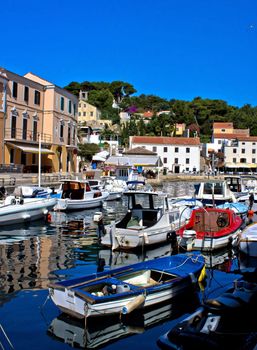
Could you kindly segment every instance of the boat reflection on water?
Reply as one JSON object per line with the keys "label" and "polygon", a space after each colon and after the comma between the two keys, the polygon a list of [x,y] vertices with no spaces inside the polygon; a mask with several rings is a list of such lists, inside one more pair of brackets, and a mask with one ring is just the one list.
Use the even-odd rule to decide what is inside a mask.
{"label": "boat reflection on water", "polygon": [[198,294],[190,292],[191,293],[186,293],[176,298],[171,302],[162,303],[157,306],[141,310],[136,310],[124,319],[115,316],[88,318],[86,326],[84,321],[77,320],[62,313],[52,321],[48,329],[47,334],[56,339],[75,348],[88,348],[86,349],[96,348],[113,342],[119,339],[145,332],[148,329],[164,321],[175,319],[181,316],[186,312],[192,312],[200,304]]}

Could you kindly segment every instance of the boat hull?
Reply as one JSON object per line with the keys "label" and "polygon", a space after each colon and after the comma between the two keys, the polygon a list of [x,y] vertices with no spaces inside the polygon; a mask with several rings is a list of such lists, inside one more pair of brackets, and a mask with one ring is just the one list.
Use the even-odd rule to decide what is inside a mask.
{"label": "boat hull", "polygon": [[18,204],[20,203],[5,205],[0,208],[0,226],[6,225],[10,225],[20,223],[30,222],[44,218],[48,213],[48,212],[52,210],[56,204],[56,198],[44,198],[40,199],[36,198],[34,199],[25,199],[23,204]]}

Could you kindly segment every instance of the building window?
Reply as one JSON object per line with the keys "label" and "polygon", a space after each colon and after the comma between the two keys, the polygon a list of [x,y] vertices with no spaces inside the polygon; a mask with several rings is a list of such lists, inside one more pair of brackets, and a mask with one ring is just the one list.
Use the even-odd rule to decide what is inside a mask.
{"label": "building window", "polygon": [[256,159],[254,158],[252,158],[252,163],[256,163]]}
{"label": "building window", "polygon": [[252,153],[255,154],[256,153],[256,149],[252,149]]}
{"label": "building window", "polygon": [[242,142],[242,145],[245,145],[245,142]]}
{"label": "building window", "polygon": [[81,103],[80,102],[78,106],[81,107]]}
{"label": "building window", "polygon": [[71,100],[69,100],[68,107],[68,111],[70,115],[72,112],[72,107]]}
{"label": "building window", "polygon": [[221,132],[225,132],[227,130],[225,129],[221,129]]}
{"label": "building window", "polygon": [[245,158],[241,158],[240,161],[242,163],[246,163],[246,159]]}
{"label": "building window", "polygon": [[166,164],[167,164],[167,158],[163,158],[163,163]]}
{"label": "building window", "polygon": [[17,98],[18,92],[18,86],[17,82],[14,82],[13,80],[12,91],[12,96],[13,98]]}
{"label": "building window", "polygon": [[178,153],[179,152],[179,148],[177,147],[175,147],[175,152]]}
{"label": "building window", "polygon": [[34,100],[34,104],[39,105],[40,105],[40,92],[36,90],[35,89]]}
{"label": "building window", "polygon": [[165,153],[168,152],[168,147],[164,147],[163,149],[163,153],[164,151]]}
{"label": "building window", "polygon": [[17,122],[16,116],[12,115],[11,120],[11,138],[16,138],[16,120]]}
{"label": "building window", "polygon": [[190,153],[190,148],[188,146],[186,149],[186,153]]}
{"label": "building window", "polygon": [[86,112],[83,112],[83,116],[86,116]]}
{"label": "building window", "polygon": [[218,140],[218,144],[221,144],[223,142],[220,140]]}
{"label": "building window", "polygon": [[237,153],[237,149],[234,148],[233,151],[233,153]]}
{"label": "building window", "polygon": [[81,116],[81,112],[79,112],[78,115]]}
{"label": "building window", "polygon": [[24,101],[28,103],[29,99],[29,89],[26,85],[24,88]]}
{"label": "building window", "polygon": [[152,149],[153,152],[157,152],[157,147],[155,146],[153,146]]}
{"label": "building window", "polygon": [[236,163],[236,160],[238,159],[234,158],[233,159],[233,163]]}
{"label": "building window", "polygon": [[92,118],[93,116],[93,112],[91,110],[90,115]]}
{"label": "building window", "polygon": [[61,97],[60,102],[60,108],[63,112],[64,110],[64,97]]}
{"label": "building window", "polygon": [[253,141],[252,145],[256,145],[255,141],[254,143]]}
{"label": "building window", "polygon": [[241,152],[243,154],[245,154],[245,149],[242,149]]}
{"label": "building window", "polygon": [[27,138],[27,120],[28,122],[27,118],[24,118],[23,121],[23,125],[22,136],[23,140],[26,140]]}
{"label": "building window", "polygon": [[33,153],[32,156],[32,163],[33,165],[36,164],[36,154]]}
{"label": "building window", "polygon": [[190,159],[188,158],[186,158],[186,164],[189,164],[190,163]]}
{"label": "building window", "polygon": [[174,161],[175,164],[178,164],[178,158],[175,158]]}
{"label": "building window", "polygon": [[68,137],[67,144],[70,145],[71,143],[71,128],[72,127],[68,126]]}
{"label": "building window", "polygon": [[73,113],[75,117],[76,114],[76,104],[73,104]]}
{"label": "building window", "polygon": [[37,141],[37,122],[35,119],[33,122],[33,141]]}
{"label": "building window", "polygon": [[64,133],[64,122],[61,122],[60,125],[60,134],[59,134],[61,141],[63,141]]}

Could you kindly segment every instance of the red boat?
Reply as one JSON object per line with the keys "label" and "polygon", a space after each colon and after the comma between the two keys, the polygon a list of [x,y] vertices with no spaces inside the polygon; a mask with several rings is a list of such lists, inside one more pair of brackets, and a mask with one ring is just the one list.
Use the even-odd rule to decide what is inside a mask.
{"label": "red boat", "polygon": [[193,250],[198,250],[211,251],[226,247],[234,243],[239,233],[244,222],[241,217],[236,214],[233,210],[229,209],[213,208],[210,207],[204,208],[193,209],[189,222],[180,228],[177,232],[179,244],[180,247],[188,251]]}

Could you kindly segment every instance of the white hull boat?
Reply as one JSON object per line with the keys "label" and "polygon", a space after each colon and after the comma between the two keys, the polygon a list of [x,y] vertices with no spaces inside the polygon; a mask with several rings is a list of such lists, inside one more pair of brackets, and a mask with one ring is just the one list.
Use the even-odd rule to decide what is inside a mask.
{"label": "white hull boat", "polygon": [[61,185],[59,190],[61,197],[57,199],[57,205],[55,206],[55,210],[62,210],[66,211],[73,210],[80,210],[101,207],[109,195],[109,193],[104,191],[96,190],[92,190],[87,181],[73,180],[65,180]]}
{"label": "white hull boat", "polygon": [[163,302],[179,295],[196,284],[199,277],[204,266],[204,259],[199,255],[188,256],[184,254],[165,257],[118,268],[112,270],[99,273],[70,280],[53,283],[49,285],[49,293],[53,302],[64,312],[72,316],[79,318],[86,318],[90,316],[96,316],[116,314],[127,314],[138,308],[151,306]]}
{"label": "white hull boat", "polygon": [[0,207],[0,225],[2,226],[28,222],[36,220],[45,218],[49,212],[53,209],[56,204],[56,198],[31,198],[27,199],[19,198],[15,198],[15,196],[8,196]]}
{"label": "white hull boat", "polygon": [[131,190],[124,192],[123,196],[128,200],[128,210],[125,216],[119,221],[104,226],[101,220],[98,225],[99,229],[99,238],[102,244],[112,248],[112,250],[119,249],[133,249],[144,246],[150,246],[162,243],[176,241],[173,243],[177,242],[176,234],[176,230],[185,223],[190,216],[188,209],[191,212],[189,208],[183,212],[180,208],[169,208],[167,197],[165,194],[151,191],[147,192]]}

